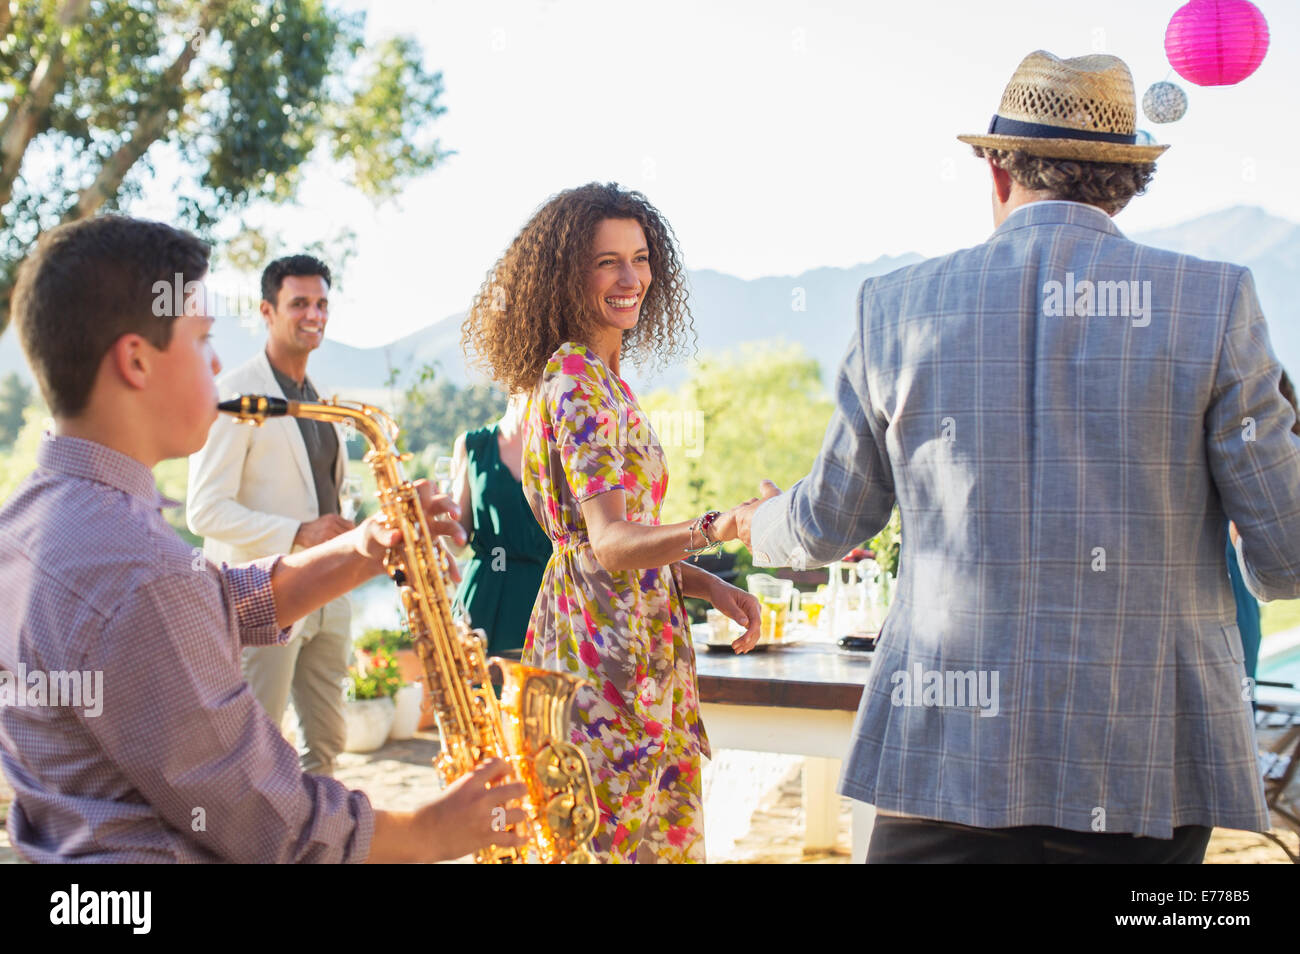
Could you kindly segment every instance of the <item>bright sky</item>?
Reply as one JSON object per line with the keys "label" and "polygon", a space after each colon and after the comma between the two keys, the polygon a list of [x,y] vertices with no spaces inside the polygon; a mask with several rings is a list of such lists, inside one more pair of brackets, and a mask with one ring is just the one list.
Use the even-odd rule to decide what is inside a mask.
{"label": "bright sky", "polygon": [[1037,47],[1064,56],[1109,51],[1130,63],[1138,93],[1162,78],[1180,83],[1191,98],[1188,115],[1175,125],[1140,124],[1173,147],[1161,161],[1153,187],[1116,220],[1130,234],[1244,202],[1300,222],[1300,127],[1294,122],[1300,82],[1300,5],[1293,0],[1257,0],[1271,27],[1271,48],[1260,70],[1238,87],[1200,89],[1173,74],[1163,54],[1163,29],[1180,2],[1121,0],[1063,3],[1053,0],[919,0],[883,2],[663,0],[635,5],[584,0],[351,0],[346,7],[366,9],[370,37],[413,32],[424,46],[427,66],[443,71],[447,112],[436,124],[442,144],[458,154],[378,209],[322,167],[307,175],[296,210],[277,210],[270,219],[291,243],[355,229],[358,252],[332,305],[331,336],[350,345],[377,346],[466,307],[485,273],[532,211],[552,193],[596,178],[642,189],[675,226],[689,268],[712,268],[746,278],[867,262],[883,254],[938,254],[982,241],[991,229],[986,169],[954,136],[984,130],[1018,61]]}

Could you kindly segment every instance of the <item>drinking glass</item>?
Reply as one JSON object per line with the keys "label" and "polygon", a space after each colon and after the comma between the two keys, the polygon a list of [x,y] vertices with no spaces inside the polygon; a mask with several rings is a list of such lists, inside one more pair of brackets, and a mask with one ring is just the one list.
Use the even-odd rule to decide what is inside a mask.
{"label": "drinking glass", "polygon": [[452,471],[452,458],[447,456],[441,456],[436,459],[433,470],[433,478],[440,494],[450,494]]}
{"label": "drinking glass", "polygon": [[767,574],[751,574],[747,581],[750,592],[759,599],[761,614],[761,642],[780,642],[784,637],[792,599],[793,583],[788,580],[777,579]]}
{"label": "drinking glass", "polygon": [[350,521],[355,521],[358,515],[363,498],[363,492],[361,478],[353,476],[349,476],[344,478],[340,491],[340,513],[343,518]]}

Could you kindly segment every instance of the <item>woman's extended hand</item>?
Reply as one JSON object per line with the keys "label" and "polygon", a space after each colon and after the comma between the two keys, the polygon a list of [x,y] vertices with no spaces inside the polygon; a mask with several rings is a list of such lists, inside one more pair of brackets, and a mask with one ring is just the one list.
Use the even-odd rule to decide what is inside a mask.
{"label": "woman's extended hand", "polygon": [[773,482],[766,479],[760,482],[759,488],[761,496],[749,500],[720,515],[711,529],[712,536],[717,540],[723,542],[739,539],[747,548],[752,549],[751,540],[751,523],[753,514],[763,502],[780,494],[782,490]]}
{"label": "woman's extended hand", "polygon": [[733,650],[739,654],[747,653],[756,645],[760,636],[761,608],[755,596],[718,578],[708,599],[715,608],[734,621],[745,628],[746,632],[732,642]]}

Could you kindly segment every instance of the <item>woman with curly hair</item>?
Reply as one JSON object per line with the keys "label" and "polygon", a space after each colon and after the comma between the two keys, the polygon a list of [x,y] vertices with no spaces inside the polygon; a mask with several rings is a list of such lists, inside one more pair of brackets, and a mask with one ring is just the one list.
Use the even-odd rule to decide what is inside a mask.
{"label": "woman with curly hair", "polygon": [[593,183],[555,195],[532,217],[488,276],[463,326],[463,341],[494,378],[514,393],[527,393],[522,482],[530,507],[554,545],[526,634],[524,663],[577,675],[589,683],[576,697],[572,740],[589,758],[602,819],[592,853],[608,863],[704,861],[700,767],[710,750],[699,715],[695,662],[684,596],[703,598],[746,628],[733,649],[747,653],[759,637],[759,607],[753,596],[682,560],[713,545],[727,518],[712,511],[692,521],[662,526],[658,519],[668,482],[663,449],[619,370],[624,357],[663,362],[694,337],[682,266],[671,228],[641,194],[611,185]]}

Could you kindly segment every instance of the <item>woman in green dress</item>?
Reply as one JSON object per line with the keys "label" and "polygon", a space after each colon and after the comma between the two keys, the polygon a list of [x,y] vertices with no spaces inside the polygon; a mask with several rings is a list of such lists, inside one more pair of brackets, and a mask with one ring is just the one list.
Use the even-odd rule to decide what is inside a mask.
{"label": "woman in green dress", "polygon": [[523,443],[523,403],[518,397],[510,401],[504,415],[495,425],[464,433],[457,438],[453,453],[451,494],[458,503],[472,556],[464,569],[458,599],[468,611],[471,625],[487,633],[489,655],[518,656],[553,544],[537,522],[523,494],[520,478]]}

